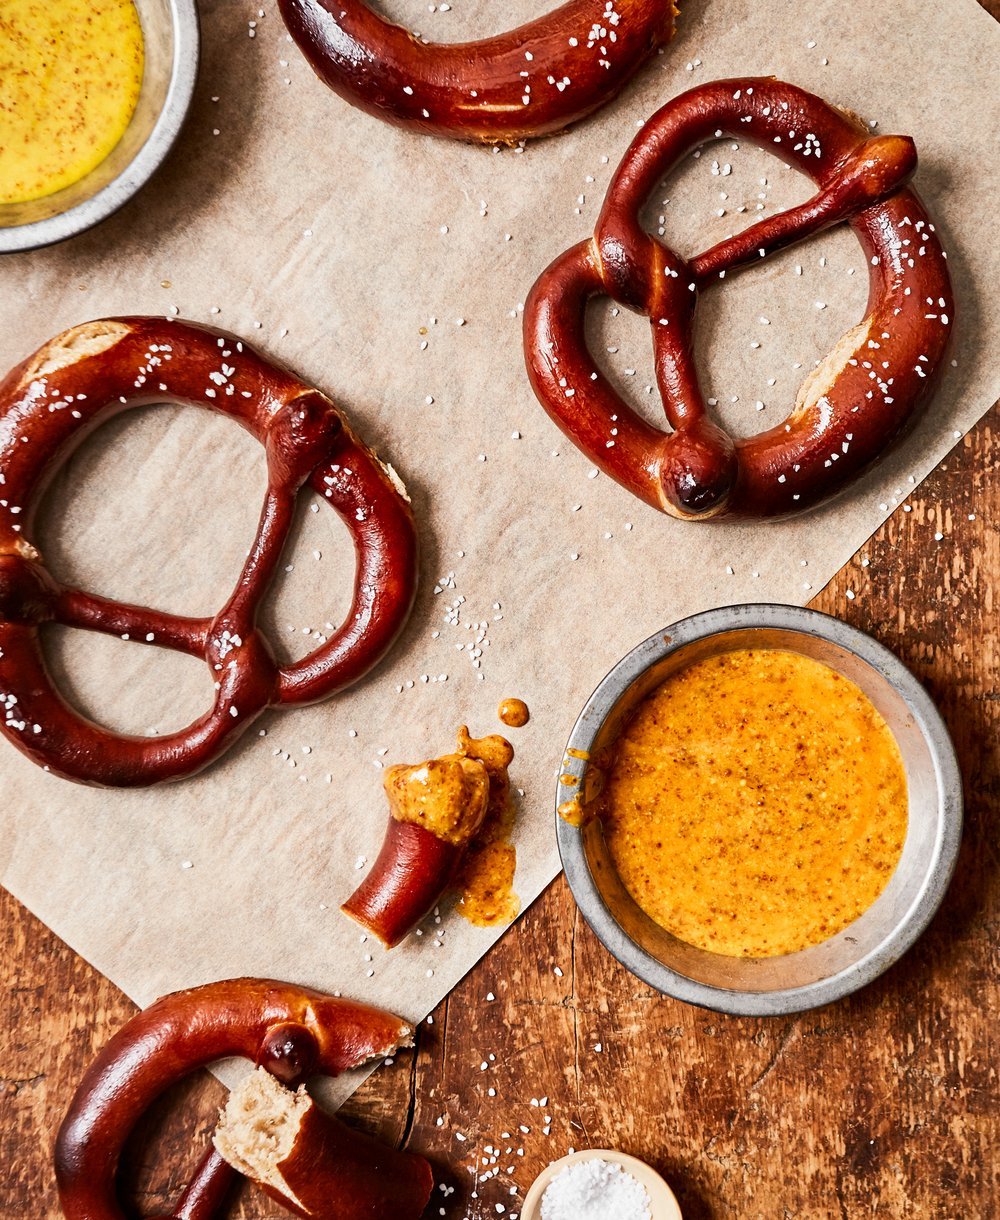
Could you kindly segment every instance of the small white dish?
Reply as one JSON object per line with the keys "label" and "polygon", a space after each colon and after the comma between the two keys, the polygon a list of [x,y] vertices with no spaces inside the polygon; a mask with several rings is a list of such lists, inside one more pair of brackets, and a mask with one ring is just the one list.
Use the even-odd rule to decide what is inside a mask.
{"label": "small white dish", "polygon": [[521,1220],[541,1220],[541,1203],[544,1192],[555,1176],[571,1165],[586,1160],[599,1159],[616,1164],[638,1181],[646,1190],[650,1200],[652,1220],[682,1220],[682,1212],[674,1194],[662,1177],[646,1163],[633,1156],[613,1150],[603,1149],[590,1149],[573,1153],[550,1164],[535,1180],[528,1192],[521,1211]]}

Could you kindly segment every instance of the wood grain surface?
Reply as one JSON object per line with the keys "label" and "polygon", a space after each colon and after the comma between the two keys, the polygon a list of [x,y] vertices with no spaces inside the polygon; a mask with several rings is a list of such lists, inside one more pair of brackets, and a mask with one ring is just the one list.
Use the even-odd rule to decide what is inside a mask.
{"label": "wood grain surface", "polygon": [[[560,877],[421,1028],[415,1052],[401,1055],[354,1095],[345,1112],[362,1126],[432,1157],[450,1194],[428,1213],[483,1218],[517,1212],[526,1187],[545,1164],[573,1147],[612,1146],[637,1154],[659,1167],[679,1194],[687,1220],[864,1216],[986,1218],[1000,1214],[996,1013],[1000,1002],[1000,936],[998,604],[1000,600],[1000,408],[995,408],[812,603],[873,633],[907,662],[934,695],[954,736],[967,788],[967,822],[956,880],[929,932],[901,962],[861,994],[817,1012],[781,1020],[728,1018],[699,1011],[655,994],[619,967],[584,925]],[[58,1216],[49,1154],[55,1128],[89,1059],[136,1009],[123,995],[7,895],[0,893],[4,944],[0,1215],[35,1220]],[[178,1090],[160,1108],[134,1149],[132,1191],[143,1213],[156,1213],[178,1189],[208,1137],[223,1089],[207,1075]],[[277,1216],[275,1205],[247,1189],[232,1214],[245,1220]]]}
{"label": "wood grain surface", "polygon": [[[517,1215],[526,1188],[544,1165],[575,1147],[616,1147],[659,1167],[679,1196],[686,1220],[899,1217],[984,1220],[1000,1215],[997,1012],[1000,1007],[1000,804],[998,608],[1000,601],[1000,405],[958,447],[811,604],[871,632],[905,661],[933,694],[955,739],[966,786],[966,827],[956,879],[929,931],[903,960],[860,994],[816,1012],[783,1019],[739,1019],[709,1014],[661,997],[616,965],[579,917],[560,877],[419,1030],[417,1047],[380,1071],[350,1100],[344,1115],[387,1140],[423,1152],[434,1161],[440,1185],[428,1214],[479,1220]],[[0,965],[0,1215],[15,1220],[57,1220],[59,1213],[51,1167],[52,1138],[80,1076],[97,1049],[135,1012],[134,1005],[7,894],[0,890],[3,956]],[[165,1211],[207,1142],[224,1090],[204,1074],[165,1097],[130,1150],[126,1190],[141,1215]],[[255,1220],[286,1214],[248,1186],[233,1204],[232,1217]],[[984,5],[1000,17],[1000,1]]]}

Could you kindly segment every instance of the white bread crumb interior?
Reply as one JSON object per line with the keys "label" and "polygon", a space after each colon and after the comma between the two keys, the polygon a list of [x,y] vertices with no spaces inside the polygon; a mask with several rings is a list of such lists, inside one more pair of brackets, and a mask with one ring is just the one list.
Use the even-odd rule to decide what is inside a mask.
{"label": "white bread crumb interior", "polygon": [[852,359],[859,360],[863,358],[872,324],[871,316],[867,316],[843,335],[833,348],[803,380],[798,391],[796,404],[786,423],[796,421],[818,406],[828,408],[829,404],[821,402],[832,388],[834,383]]}
{"label": "white bread crumb interior", "polygon": [[286,1088],[264,1069],[259,1067],[230,1093],[213,1136],[214,1146],[220,1155],[243,1175],[278,1191],[296,1205],[302,1205],[289,1189],[277,1167],[290,1155],[304,1117],[314,1104],[302,1085],[296,1092]]}

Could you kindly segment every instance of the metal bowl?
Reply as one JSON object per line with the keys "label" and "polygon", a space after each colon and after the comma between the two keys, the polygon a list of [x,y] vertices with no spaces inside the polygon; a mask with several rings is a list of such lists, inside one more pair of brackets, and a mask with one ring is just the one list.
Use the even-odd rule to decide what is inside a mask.
{"label": "metal bowl", "polygon": [[128,128],[108,157],[81,180],[51,195],[23,203],[0,204],[0,253],[30,250],[67,239],[95,225],[124,205],[148,180],[165,159],[179,133],[190,104],[196,80],[199,50],[199,28],[195,0],[135,0],[143,31],[145,60],[144,73],[139,99]]}
{"label": "metal bowl", "polygon": [[898,867],[874,904],[841,932],[819,944],[791,954],[765,958],[737,958],[702,950],[676,938],[646,915],[627,892],[610,858],[600,817],[576,827],[556,814],[557,838],[565,874],[582,914],[607,949],[630,971],[663,993],[712,1010],[741,1015],[782,1015],[821,1006],[854,992],[881,974],[915,942],[938,908],[952,875],[960,843],[963,787],[949,734],[929,695],[894,655],[863,632],[819,612],[784,605],[744,604],[708,611],[683,620],[647,639],[615,666],[589,699],[569,738],[556,797],[557,807],[579,795],[584,809],[600,795],[613,744],[638,703],[673,672],[712,655],[749,647],[791,651],[824,663],[855,683],[879,710],[897,740],[905,767],[909,795],[908,828]]}

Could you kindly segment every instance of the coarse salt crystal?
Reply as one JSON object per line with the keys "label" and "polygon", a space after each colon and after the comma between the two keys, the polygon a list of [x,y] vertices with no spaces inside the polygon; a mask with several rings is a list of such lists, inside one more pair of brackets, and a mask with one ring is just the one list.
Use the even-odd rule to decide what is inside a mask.
{"label": "coarse salt crystal", "polygon": [[604,1220],[612,1216],[617,1220],[651,1220],[651,1202],[647,1191],[638,1180],[618,1165],[600,1158],[592,1158],[569,1165],[554,1177],[545,1190],[541,1202],[541,1220]]}

